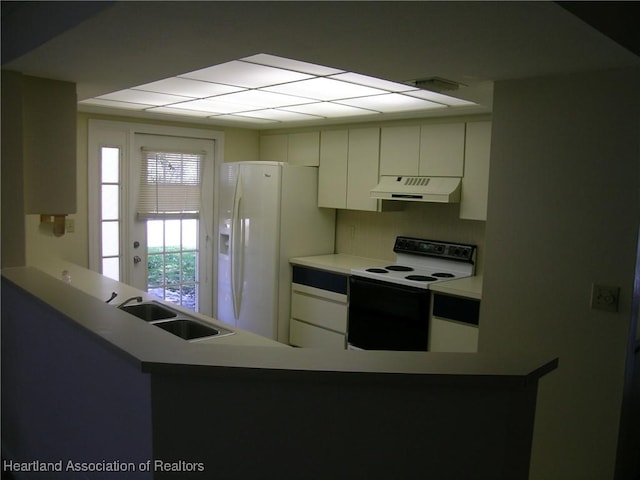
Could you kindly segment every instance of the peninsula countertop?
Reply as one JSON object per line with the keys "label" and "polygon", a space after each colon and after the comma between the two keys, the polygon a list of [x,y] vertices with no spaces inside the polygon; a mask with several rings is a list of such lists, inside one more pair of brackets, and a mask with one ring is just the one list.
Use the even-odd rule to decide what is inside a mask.
{"label": "peninsula countertop", "polygon": [[533,381],[556,368],[558,361],[545,355],[523,354],[509,359],[487,353],[445,353],[423,352],[357,351],[348,350],[327,352],[321,349],[307,349],[287,348],[268,339],[253,343],[249,342],[251,334],[245,337],[233,335],[208,342],[188,342],[165,332],[105,303],[114,284],[98,282],[101,286],[95,297],[81,289],[88,289],[89,282],[84,279],[96,274],[85,269],[73,270],[71,286],[52,275],[32,267],[7,268],[3,272],[3,294],[11,294],[11,290],[16,288],[49,305],[85,332],[89,338],[121,353],[128,359],[138,364],[143,371],[187,371],[192,368],[241,373],[239,369],[254,374],[260,371],[274,375],[298,375],[302,372],[321,372],[373,374],[398,374],[422,382],[481,382],[490,385],[521,385]]}

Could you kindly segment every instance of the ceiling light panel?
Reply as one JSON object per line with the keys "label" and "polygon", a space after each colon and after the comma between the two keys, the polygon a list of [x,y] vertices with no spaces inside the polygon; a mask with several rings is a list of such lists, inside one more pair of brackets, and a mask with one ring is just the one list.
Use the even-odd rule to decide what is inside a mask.
{"label": "ceiling light panel", "polygon": [[171,107],[153,107],[145,110],[148,112],[153,113],[168,114],[185,116],[205,118],[211,116],[212,112],[208,111],[195,110],[191,109],[186,109]]}
{"label": "ceiling light panel", "polygon": [[395,93],[390,94],[342,100],[339,103],[352,106],[374,110],[383,113],[389,113],[405,111],[440,108],[446,108],[446,106],[441,104],[431,102],[413,97]]}
{"label": "ceiling light panel", "polygon": [[337,117],[342,117],[377,114],[379,112],[331,102],[319,102],[309,104],[287,107],[286,110],[289,111],[330,118]]}
{"label": "ceiling light panel", "polygon": [[243,105],[225,102],[217,100],[217,96],[210,99],[203,99],[173,104],[171,107],[176,108],[190,110],[194,110],[203,112],[207,112],[211,115],[219,114],[234,113],[257,109],[254,107],[250,107]]}
{"label": "ceiling light panel", "polygon": [[390,92],[404,92],[412,90],[418,90],[417,88],[404,84],[381,79],[351,72],[344,72],[344,73],[333,75],[329,78],[345,81],[356,84],[381,89]]}
{"label": "ceiling light panel", "polygon": [[322,117],[315,116],[294,112],[276,109],[266,109],[264,110],[260,110],[249,112],[244,112],[238,115],[244,117],[259,118],[277,121],[297,121],[317,119]]}
{"label": "ceiling light panel", "polygon": [[476,105],[474,104],[476,103],[465,100],[434,92],[426,90],[416,90],[414,91],[406,92],[406,94],[414,97],[424,99],[446,105],[451,106]]}
{"label": "ceiling light panel", "polygon": [[96,97],[99,99],[125,102],[159,106],[183,101],[188,99],[188,97],[164,94],[162,93],[149,92],[131,89],[124,90]]}
{"label": "ceiling light panel", "polygon": [[170,78],[154,82],[135,87],[135,90],[140,90],[167,94],[193,98],[204,98],[224,94],[242,91],[244,88],[184,78]]}
{"label": "ceiling light panel", "polygon": [[104,100],[99,98],[94,98],[81,101],[79,103],[83,105],[103,106],[105,107],[118,109],[137,110],[143,110],[153,106],[154,105],[125,102],[108,100]]}
{"label": "ceiling light panel", "polygon": [[305,98],[259,90],[248,90],[221,96],[216,98],[216,100],[232,103],[237,103],[242,105],[251,106],[255,108],[274,108],[288,106],[298,105],[311,102],[313,101]]}
{"label": "ceiling light panel", "polygon": [[337,100],[375,95],[379,95],[387,93],[386,91],[323,77],[264,88],[264,90],[273,92],[300,96],[316,100],[327,101]]}
{"label": "ceiling light panel", "polygon": [[258,54],[253,56],[248,57],[241,59],[244,61],[291,70],[317,76],[324,76],[342,73],[345,71],[320,65],[275,56],[267,54]]}
{"label": "ceiling light panel", "polygon": [[188,73],[179,77],[212,82],[247,88],[256,88],[312,78],[312,76],[308,74],[262,65],[253,64],[241,61],[233,61]]}

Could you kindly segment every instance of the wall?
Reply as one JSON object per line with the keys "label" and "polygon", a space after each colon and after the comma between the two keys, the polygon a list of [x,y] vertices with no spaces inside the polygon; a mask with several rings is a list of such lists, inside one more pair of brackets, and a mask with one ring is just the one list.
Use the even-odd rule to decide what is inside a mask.
{"label": "wall", "polygon": [[476,273],[481,275],[483,267],[485,222],[459,219],[459,204],[440,204],[405,202],[403,211],[373,212],[339,210],[337,218],[336,245],[336,252],[374,258],[394,260],[393,246],[397,234],[432,239],[474,244],[478,246]]}
{"label": "wall", "polygon": [[[77,214],[69,217],[75,222],[74,232],[70,232],[61,237],[54,237],[40,227],[39,215],[26,215],[26,260],[28,264],[35,264],[40,256],[55,256],[75,263],[82,266],[88,266],[88,203],[87,178],[88,148],[87,144],[88,134],[88,120],[92,118],[119,121],[128,121],[134,123],[142,123],[139,118],[82,113],[78,113],[77,132]],[[199,124],[194,124],[149,120],[144,120],[144,123],[185,127],[191,127],[200,129],[207,128],[225,133],[225,142],[224,161],[232,161],[258,158],[258,135],[256,131]]]}
{"label": "wall", "polygon": [[[635,324],[633,306],[639,207],[640,112],[639,69],[499,82],[495,84],[491,165],[483,295],[479,351],[504,352],[505,358],[529,350],[546,352],[561,359],[559,368],[541,382],[532,456],[531,480],[613,480],[625,374]],[[590,309],[591,282],[621,287],[620,308],[617,314]]]}
{"label": "wall", "polygon": [[2,160],[1,207],[1,230],[2,234],[0,267],[23,266],[26,260],[25,239],[24,194],[24,183],[15,179],[22,179],[24,175],[23,134],[22,111],[22,79],[19,73],[7,71],[2,71],[2,90],[1,123],[2,129],[1,156]]}

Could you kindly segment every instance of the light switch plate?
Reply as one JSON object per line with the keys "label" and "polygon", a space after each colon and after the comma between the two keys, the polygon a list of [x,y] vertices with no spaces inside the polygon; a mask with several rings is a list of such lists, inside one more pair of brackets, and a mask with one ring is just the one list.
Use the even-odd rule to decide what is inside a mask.
{"label": "light switch plate", "polygon": [[591,308],[605,311],[614,312],[618,311],[619,296],[620,292],[620,287],[600,285],[596,283],[592,284],[591,299]]}

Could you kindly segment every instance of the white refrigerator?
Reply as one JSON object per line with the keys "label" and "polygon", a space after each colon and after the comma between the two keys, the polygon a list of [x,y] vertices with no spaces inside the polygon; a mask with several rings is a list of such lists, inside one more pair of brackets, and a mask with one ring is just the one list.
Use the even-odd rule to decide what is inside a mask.
{"label": "white refrigerator", "polygon": [[285,343],[289,343],[291,268],[288,260],[292,257],[333,253],[335,237],[335,210],[319,208],[317,202],[318,168],[292,165],[285,163],[256,161],[223,163],[219,180],[219,222],[217,308],[217,318],[230,325]]}

